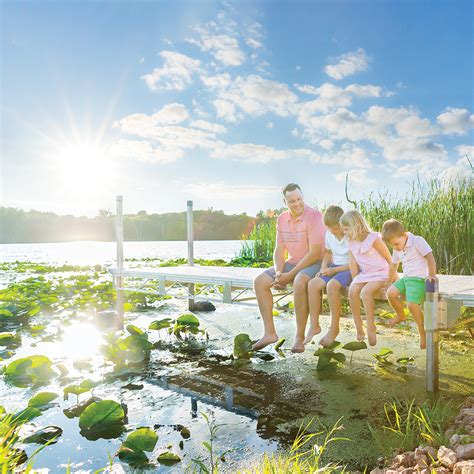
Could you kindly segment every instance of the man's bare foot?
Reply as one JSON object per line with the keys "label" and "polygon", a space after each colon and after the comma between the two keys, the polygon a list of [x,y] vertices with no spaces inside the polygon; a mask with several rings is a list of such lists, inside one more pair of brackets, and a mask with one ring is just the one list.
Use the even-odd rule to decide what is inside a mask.
{"label": "man's bare foot", "polygon": [[296,337],[295,342],[291,350],[294,353],[301,353],[305,351],[305,349],[304,342],[302,338],[297,338]]}
{"label": "man's bare foot", "polygon": [[368,326],[367,329],[368,337],[368,341],[370,346],[375,346],[377,342],[376,329],[376,327],[374,326]]}
{"label": "man's bare foot", "polygon": [[388,324],[390,328],[393,328],[395,325],[400,323],[406,320],[406,317],[401,317],[397,315],[393,318],[389,319]]}
{"label": "man's bare foot", "polygon": [[321,328],[318,323],[317,325],[313,326],[310,326],[307,333],[305,338],[303,344],[308,344],[312,341],[313,337],[321,332]]}
{"label": "man's bare foot", "polygon": [[320,339],[319,344],[324,347],[326,347],[330,345],[336,338],[339,333],[339,329],[332,329],[330,328],[327,332],[324,337]]}
{"label": "man's bare foot", "polygon": [[422,333],[420,333],[420,348],[422,349],[426,349],[426,333],[424,332]]}
{"label": "man's bare foot", "polygon": [[252,350],[255,351],[262,349],[267,346],[278,341],[278,335],[276,334],[271,334],[269,335],[265,335],[258,341],[252,346]]}

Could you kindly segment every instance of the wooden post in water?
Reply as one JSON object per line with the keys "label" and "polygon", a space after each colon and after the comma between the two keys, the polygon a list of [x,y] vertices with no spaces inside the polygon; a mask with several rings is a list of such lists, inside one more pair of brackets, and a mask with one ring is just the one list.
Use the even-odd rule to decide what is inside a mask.
{"label": "wooden post in water", "polygon": [[119,195],[116,198],[116,231],[117,253],[117,266],[118,276],[115,277],[116,297],[116,311],[118,319],[123,329],[124,321],[124,291],[119,288],[123,288],[123,279],[122,275],[123,269],[123,197]]}
{"label": "wooden post in water", "polygon": [[426,280],[426,300],[424,306],[424,324],[426,332],[426,388],[428,392],[433,393],[437,392],[439,388],[439,333],[437,311],[438,313],[438,302],[439,296],[437,287],[438,283],[434,281]]}
{"label": "wooden post in water", "polygon": [[[194,264],[194,260],[193,243],[194,239],[193,234],[193,201],[188,199],[187,204],[187,232],[188,254],[188,265],[193,266]],[[194,298],[188,298],[188,307],[190,311],[194,311]],[[194,295],[194,284],[188,284],[189,295],[192,296]]]}

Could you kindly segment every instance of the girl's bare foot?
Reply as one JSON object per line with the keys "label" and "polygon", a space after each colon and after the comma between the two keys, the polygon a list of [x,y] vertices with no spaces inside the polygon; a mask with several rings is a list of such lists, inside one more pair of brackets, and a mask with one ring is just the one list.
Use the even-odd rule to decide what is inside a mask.
{"label": "girl's bare foot", "polygon": [[295,342],[291,350],[294,353],[301,353],[305,351],[304,343],[303,338],[297,338],[296,337]]}
{"label": "girl's bare foot", "polygon": [[324,347],[326,347],[330,345],[336,338],[339,333],[339,329],[334,329],[330,328],[323,338],[320,339],[319,344]]}
{"label": "girl's bare foot", "polygon": [[262,349],[267,346],[278,341],[278,336],[275,332],[275,334],[264,335],[263,337],[252,346],[252,350],[255,351]]}
{"label": "girl's bare foot", "polygon": [[321,332],[321,328],[318,323],[317,325],[314,326],[310,325],[310,326],[307,333],[305,338],[303,344],[308,344],[312,341],[313,337]]}
{"label": "girl's bare foot", "polygon": [[359,329],[361,330],[357,330],[357,341],[359,341],[359,342],[364,340],[365,338],[365,334],[363,330],[364,329]]}
{"label": "girl's bare foot", "polygon": [[377,342],[376,331],[376,327],[374,326],[368,326],[367,329],[368,337],[368,341],[370,346],[375,346]]}
{"label": "girl's bare foot", "polygon": [[406,320],[406,318],[405,316],[401,317],[397,315],[393,318],[391,318],[388,322],[389,327],[391,328],[400,323]]}

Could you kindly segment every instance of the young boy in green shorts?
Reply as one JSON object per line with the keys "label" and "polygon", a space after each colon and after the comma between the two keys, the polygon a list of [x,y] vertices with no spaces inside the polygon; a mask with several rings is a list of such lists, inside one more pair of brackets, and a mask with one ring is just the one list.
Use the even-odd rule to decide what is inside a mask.
{"label": "young boy in green shorts", "polygon": [[391,285],[387,292],[387,297],[397,316],[389,321],[391,327],[406,319],[404,312],[404,307],[400,297],[405,297],[407,306],[417,325],[420,337],[420,345],[421,349],[426,349],[426,338],[423,321],[422,305],[426,296],[425,283],[426,279],[437,280],[436,273],[436,265],[431,248],[423,237],[414,235],[406,231],[401,223],[393,218],[383,223],[382,232],[382,238],[393,248],[392,263],[390,267],[389,280],[393,282],[396,278],[396,274],[401,261],[403,268],[403,277]]}

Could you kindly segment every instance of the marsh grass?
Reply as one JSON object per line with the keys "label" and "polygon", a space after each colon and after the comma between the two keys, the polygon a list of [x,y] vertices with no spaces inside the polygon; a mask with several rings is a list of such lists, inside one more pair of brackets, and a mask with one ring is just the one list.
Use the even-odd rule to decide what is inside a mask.
{"label": "marsh grass", "polygon": [[444,434],[447,427],[459,411],[460,403],[455,401],[446,401],[439,399],[433,401],[426,401],[418,405],[415,400],[409,401],[401,401],[397,400],[384,404],[385,424],[380,428],[369,425],[370,430],[379,451],[386,457],[392,456],[395,451],[404,452],[411,451],[420,445],[430,445],[436,448],[442,445],[446,445],[449,441]]}
{"label": "marsh grass", "polygon": [[[337,441],[351,441],[347,438],[337,436],[337,432],[343,429],[340,418],[333,427],[329,430],[320,431],[316,433],[306,433],[314,421],[312,419],[304,428],[301,427],[288,453],[281,453],[269,455],[265,454],[260,462],[248,469],[242,471],[242,474],[296,474],[331,473],[336,472],[341,473],[345,471],[344,467],[334,463],[326,463],[322,460],[324,454],[330,444]],[[323,437],[320,444],[316,443],[318,437]]]}
{"label": "marsh grass", "polygon": [[239,258],[257,262],[272,261],[273,257],[273,253],[276,241],[276,219],[271,220],[267,220],[256,226],[253,229],[245,240],[243,241],[241,250],[239,256]]}

